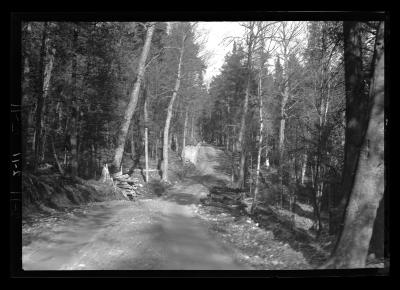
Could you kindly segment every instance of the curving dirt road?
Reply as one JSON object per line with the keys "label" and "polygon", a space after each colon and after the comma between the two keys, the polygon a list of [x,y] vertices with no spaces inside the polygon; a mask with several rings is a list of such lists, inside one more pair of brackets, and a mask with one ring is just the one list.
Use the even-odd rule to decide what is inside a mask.
{"label": "curving dirt road", "polygon": [[230,178],[218,170],[218,157],[222,152],[210,146],[201,146],[199,153],[199,161],[197,165],[200,174],[192,176],[168,190],[161,198],[141,200],[136,202],[118,201],[97,203],[82,207],[35,232],[23,231],[23,270],[128,270],[173,269],[180,270],[189,269],[208,270],[249,269],[247,265],[240,264],[235,258],[234,250],[227,248],[213,235],[204,222],[197,218],[194,209],[200,198],[208,193],[205,184],[217,182],[228,182]]}

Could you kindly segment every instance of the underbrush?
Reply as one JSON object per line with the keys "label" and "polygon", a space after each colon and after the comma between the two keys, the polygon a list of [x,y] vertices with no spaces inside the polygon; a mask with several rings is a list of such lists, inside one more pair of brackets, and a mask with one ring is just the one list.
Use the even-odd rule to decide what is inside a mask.
{"label": "underbrush", "polygon": [[100,181],[92,180],[85,180],[78,177],[64,176],[57,174],[53,174],[37,175],[29,173],[23,173],[22,180],[22,213],[24,217],[34,212],[46,212],[51,213],[61,209],[91,202],[99,202],[109,200],[125,199],[120,190]]}

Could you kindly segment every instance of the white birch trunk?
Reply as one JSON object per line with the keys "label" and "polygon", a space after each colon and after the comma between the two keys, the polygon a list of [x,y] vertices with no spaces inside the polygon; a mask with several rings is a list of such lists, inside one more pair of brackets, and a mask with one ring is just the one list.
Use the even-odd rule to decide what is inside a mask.
{"label": "white birch trunk", "polygon": [[253,202],[251,210],[251,212],[253,212],[256,206],[259,189],[259,178],[261,163],[262,144],[263,140],[263,107],[262,86],[262,78],[263,60],[261,60],[261,64],[260,69],[258,86],[259,108],[259,120],[260,124],[259,133],[259,142],[258,146],[257,165],[256,173],[255,188]]}
{"label": "white birch trunk", "polygon": [[186,139],[186,135],[188,119],[188,110],[186,110],[185,115],[184,125],[183,132],[182,149],[181,156],[183,160],[185,159],[185,155]]}
{"label": "white birch trunk", "polygon": [[304,185],[306,172],[307,166],[308,155],[305,153],[303,156],[302,175],[301,173],[301,184]]}
{"label": "white birch trunk", "polygon": [[183,35],[182,40],[182,44],[181,44],[179,61],[176,81],[173,94],[169,103],[168,109],[167,112],[167,116],[164,129],[163,149],[162,176],[162,180],[166,182],[168,181],[168,151],[169,131],[170,123],[172,116],[172,111],[175,99],[176,99],[177,93],[180,87],[181,75],[182,64],[184,51],[184,44],[186,36],[187,35]]}
{"label": "white birch trunk", "polygon": [[144,114],[145,130],[144,135],[145,147],[145,169],[146,175],[145,173],[146,179],[146,183],[150,182],[149,181],[149,174],[148,169],[149,171],[148,153],[148,122],[147,103],[147,98],[144,103]]}
{"label": "white birch trunk", "polygon": [[137,79],[135,83],[133,91],[132,91],[130,100],[128,104],[120,130],[118,137],[117,146],[115,150],[113,165],[114,171],[120,168],[121,163],[125,145],[125,141],[133,114],[135,110],[138,99],[141,84],[145,71],[145,66],[147,57],[149,53],[151,44],[152,36],[154,31],[155,23],[151,22],[147,30],[145,43],[142,51],[138,67]]}

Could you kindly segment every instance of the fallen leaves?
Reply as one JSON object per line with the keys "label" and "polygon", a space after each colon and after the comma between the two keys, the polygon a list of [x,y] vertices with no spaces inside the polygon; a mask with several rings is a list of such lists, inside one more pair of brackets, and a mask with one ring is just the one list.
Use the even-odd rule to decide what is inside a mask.
{"label": "fallen leaves", "polygon": [[260,228],[260,224],[247,217],[235,217],[230,214],[225,212],[217,213],[209,207],[202,206],[198,206],[196,211],[199,217],[210,224],[210,229],[218,235],[223,241],[236,248],[240,253],[238,258],[251,265],[253,268],[262,270],[281,269],[303,269],[310,268],[310,266],[301,253],[292,249],[288,243],[277,240],[272,231]]}

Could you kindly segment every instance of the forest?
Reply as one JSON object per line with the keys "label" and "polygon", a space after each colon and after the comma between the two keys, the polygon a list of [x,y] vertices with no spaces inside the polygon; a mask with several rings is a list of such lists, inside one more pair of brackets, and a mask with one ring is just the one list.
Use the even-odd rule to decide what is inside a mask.
{"label": "forest", "polygon": [[[23,242],[26,265],[40,265],[30,251],[41,247],[36,241],[40,235],[37,225],[66,208],[78,208],[89,202],[95,207],[84,211],[94,214],[71,220],[69,230],[81,223],[86,227],[95,214],[110,212],[109,219],[134,220],[140,212],[145,217],[147,209],[168,215],[171,221],[161,224],[166,240],[189,233],[197,225],[183,212],[190,207],[186,201],[203,194],[195,203],[196,213],[213,208],[225,209],[222,215],[233,215],[232,230],[238,217],[248,218],[261,229],[263,222],[271,227],[273,219],[276,226],[272,231],[275,236],[287,229],[286,240],[307,240],[302,245],[313,243],[324,249],[325,255],[309,264],[309,268],[328,269],[366,268],[371,260],[388,263],[388,236],[384,202],[386,194],[384,152],[385,104],[384,21],[256,21],[240,22],[243,32],[241,36],[228,36],[219,44],[229,48],[219,72],[207,81],[204,77],[210,59],[205,47],[207,40],[197,22],[32,22],[21,23],[21,71],[22,199],[24,223],[23,233],[30,242]],[[122,255],[130,263],[123,264],[117,256],[110,256],[113,265],[76,256],[67,268],[66,256],[57,259],[68,269],[82,269],[81,264],[93,269],[142,269],[134,261],[141,260],[121,250]],[[187,264],[170,262],[173,269],[192,269],[202,255],[198,246]],[[264,260],[274,261],[274,266],[256,269],[297,269],[263,255]],[[98,250],[97,260],[110,248],[99,244],[86,252]],[[216,263],[198,265],[202,269],[231,269]],[[176,254],[166,255],[162,261],[184,254],[186,247],[175,241],[181,248]],[[36,219],[29,219],[38,209],[47,213]],[[56,262],[40,266],[58,270]],[[129,229],[121,228],[112,235],[124,234]],[[181,218],[171,216],[174,211],[181,213]],[[148,269],[158,269],[156,264],[149,264]],[[150,241],[153,248],[164,247]],[[59,227],[52,223],[47,230]],[[166,203],[150,203],[159,199]],[[180,208],[173,207],[174,198]]]}

